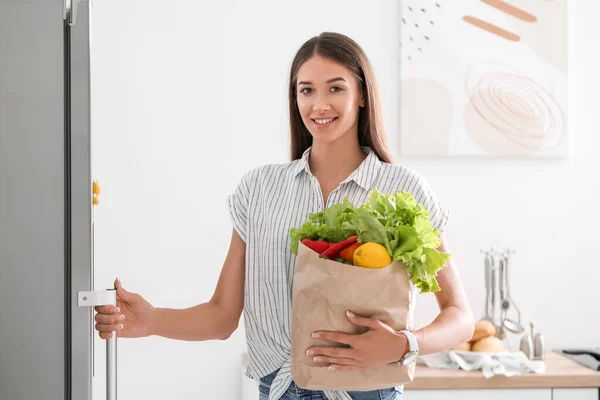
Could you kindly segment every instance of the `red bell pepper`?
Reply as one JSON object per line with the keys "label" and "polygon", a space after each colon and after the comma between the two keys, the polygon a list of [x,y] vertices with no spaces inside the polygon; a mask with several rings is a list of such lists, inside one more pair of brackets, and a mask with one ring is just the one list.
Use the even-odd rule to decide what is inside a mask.
{"label": "red bell pepper", "polygon": [[325,241],[317,240],[313,240],[306,238],[300,241],[307,247],[311,249],[319,254],[321,254],[329,248],[332,244]]}
{"label": "red bell pepper", "polygon": [[343,241],[336,243],[332,245],[322,253],[322,257],[325,257],[330,259],[334,259],[338,258],[343,250],[357,242],[358,236],[354,235]]}

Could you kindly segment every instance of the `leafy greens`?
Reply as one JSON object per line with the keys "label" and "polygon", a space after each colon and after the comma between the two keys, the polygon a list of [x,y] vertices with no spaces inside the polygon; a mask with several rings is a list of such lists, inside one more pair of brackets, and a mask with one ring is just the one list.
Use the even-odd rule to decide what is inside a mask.
{"label": "leafy greens", "polygon": [[297,256],[299,241],[305,238],[330,242],[339,242],[353,235],[358,235],[358,243],[375,242],[385,246],[393,260],[406,264],[411,281],[420,289],[421,293],[436,292],[440,290],[436,277],[438,271],[444,268],[452,255],[437,250],[441,243],[439,229],[431,227],[429,213],[423,205],[417,203],[411,193],[401,191],[391,194],[383,194],[374,189],[369,194],[367,201],[357,208],[346,198],[342,203],[333,205],[319,212],[310,214],[308,220],[300,228],[290,228],[291,250]]}

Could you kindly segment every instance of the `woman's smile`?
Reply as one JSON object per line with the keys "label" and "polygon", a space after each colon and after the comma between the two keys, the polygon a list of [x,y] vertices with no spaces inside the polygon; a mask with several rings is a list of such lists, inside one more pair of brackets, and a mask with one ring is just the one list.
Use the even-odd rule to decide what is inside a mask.
{"label": "woman's smile", "polygon": [[332,117],[328,118],[311,118],[312,122],[316,129],[325,129],[331,126],[338,118],[339,117]]}

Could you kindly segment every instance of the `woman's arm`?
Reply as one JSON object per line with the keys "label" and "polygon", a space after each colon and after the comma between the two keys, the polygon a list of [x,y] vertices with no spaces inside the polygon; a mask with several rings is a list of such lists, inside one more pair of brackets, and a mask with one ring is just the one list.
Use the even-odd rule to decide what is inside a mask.
{"label": "woman's arm", "polygon": [[210,301],[190,308],[180,309],[156,308],[153,313],[150,323],[150,334],[175,339],[193,341],[199,341],[217,339],[225,340],[237,329],[243,308],[244,300],[245,260],[245,243],[234,229],[233,231],[230,246],[214,293]]}
{"label": "woman's arm", "polygon": [[[449,349],[460,343],[469,341],[473,335],[474,327],[474,321],[471,309],[452,258],[448,265],[438,273],[437,280],[441,290],[435,293],[440,310],[440,314],[428,325],[414,332],[418,342],[420,355],[429,354]],[[438,250],[442,252],[448,252],[448,247],[444,237]]]}

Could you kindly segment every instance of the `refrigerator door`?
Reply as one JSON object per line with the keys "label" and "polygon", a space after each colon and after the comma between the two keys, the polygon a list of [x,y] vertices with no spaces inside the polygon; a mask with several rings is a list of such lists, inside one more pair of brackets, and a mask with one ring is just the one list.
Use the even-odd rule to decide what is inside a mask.
{"label": "refrigerator door", "polygon": [[0,5],[0,305],[0,399],[92,400],[93,307],[79,305],[78,293],[93,290],[92,200],[90,146],[90,67],[89,58],[90,44],[89,3],[79,1],[75,26],[68,23],[63,0],[1,0]]}
{"label": "refrigerator door", "polygon": [[[93,315],[94,311],[92,307],[78,307],[78,291],[93,291],[92,192],[91,153],[90,86],[90,3],[74,1],[68,4],[65,20],[66,113],[67,180],[68,210],[67,242],[68,248],[67,283],[67,311],[71,322],[69,334],[69,360],[71,399],[92,399],[92,378],[94,361],[93,346]],[[76,20],[74,21],[74,10],[76,10]]]}
{"label": "refrigerator door", "polygon": [[[95,368],[94,339],[98,337],[94,330],[94,306],[111,304],[116,306],[116,292],[113,287],[106,290],[94,291],[94,196],[100,189],[99,184],[92,181],[93,174],[91,168],[91,87],[90,68],[92,47],[91,42],[91,3],[84,0],[70,0],[65,10],[65,60],[67,81],[66,90],[67,130],[66,128],[68,213],[68,253],[70,257],[67,269],[68,295],[68,310],[71,322],[70,339],[70,386],[72,399],[92,399],[92,385]],[[117,400],[117,338],[115,334],[106,342],[106,352],[105,399],[110,400]]]}
{"label": "refrigerator door", "polygon": [[[56,400],[68,398],[70,384],[68,356],[72,353],[70,341],[70,326],[67,313],[66,278],[69,255],[66,251],[68,218],[66,206],[66,189],[64,24],[62,16],[62,0],[39,1],[1,0],[0,6],[0,322],[0,399],[41,399]],[[74,351],[84,358],[88,347],[82,343]],[[83,387],[80,392],[88,393]]]}

